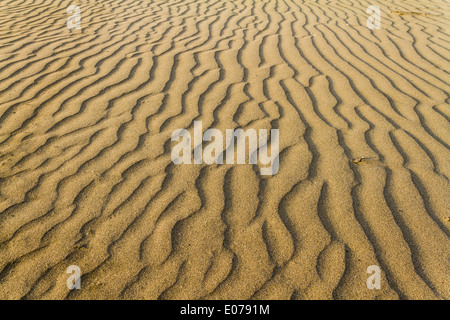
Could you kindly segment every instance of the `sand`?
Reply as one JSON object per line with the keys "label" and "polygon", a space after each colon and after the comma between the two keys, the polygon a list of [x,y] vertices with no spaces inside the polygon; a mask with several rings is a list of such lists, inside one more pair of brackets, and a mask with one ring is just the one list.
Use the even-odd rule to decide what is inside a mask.
{"label": "sand", "polygon": [[[450,3],[445,0],[252,0],[104,0],[1,0],[0,13],[0,299],[450,299],[450,183],[450,97]],[[258,164],[174,164],[171,159],[173,130],[184,128],[192,132],[195,121],[202,121],[203,129],[279,129],[279,172],[271,176],[261,176]],[[67,268],[73,264],[81,269],[81,289],[69,290]],[[368,6],[377,5],[381,11],[381,29],[367,28]],[[82,29],[68,29],[69,5],[79,5]],[[368,289],[369,266],[380,267],[380,288]]]}

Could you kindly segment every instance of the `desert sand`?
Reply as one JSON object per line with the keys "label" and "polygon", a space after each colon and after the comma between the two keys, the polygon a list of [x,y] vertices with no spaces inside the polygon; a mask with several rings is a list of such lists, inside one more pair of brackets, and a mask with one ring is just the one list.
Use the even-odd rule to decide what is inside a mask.
{"label": "desert sand", "polygon": [[[445,0],[107,0],[1,0],[0,9],[0,299],[450,299],[450,160],[450,32],[450,3]],[[192,132],[194,121],[202,121],[204,129],[279,129],[279,171],[271,176],[261,176],[258,164],[174,164],[171,159],[173,130],[184,128]],[[81,269],[81,289],[69,290],[67,268],[73,264]],[[381,271],[380,289],[367,287],[368,267],[377,265]],[[367,27],[369,5],[379,6],[381,12],[380,29]],[[80,7],[80,29],[68,27],[69,5]]]}

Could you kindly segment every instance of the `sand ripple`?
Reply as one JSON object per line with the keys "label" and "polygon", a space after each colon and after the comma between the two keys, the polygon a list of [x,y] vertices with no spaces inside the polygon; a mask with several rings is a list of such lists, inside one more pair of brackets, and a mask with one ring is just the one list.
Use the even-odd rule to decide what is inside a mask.
{"label": "sand ripple", "polygon": [[[376,1],[382,12],[381,30],[368,30],[366,8],[375,2],[360,0],[232,0],[78,1],[82,15],[82,30],[70,30],[66,27],[68,0],[3,0],[0,6],[0,242],[0,298],[5,299],[159,299],[450,299],[449,199],[450,151],[449,2],[444,0]],[[261,176],[255,165],[173,165],[170,155],[172,131],[179,128],[190,128],[200,119],[204,128],[280,129],[280,170],[274,177]],[[82,269],[82,290],[68,291],[66,268],[74,263]],[[382,271],[382,290],[367,290],[367,267],[371,265],[379,265]]]}

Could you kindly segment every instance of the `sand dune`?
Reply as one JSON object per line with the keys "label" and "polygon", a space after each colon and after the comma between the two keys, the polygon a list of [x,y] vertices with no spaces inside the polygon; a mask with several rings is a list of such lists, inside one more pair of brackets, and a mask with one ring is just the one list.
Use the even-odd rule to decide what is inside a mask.
{"label": "sand dune", "polygon": [[[450,299],[450,206],[450,124],[450,72],[450,3],[445,0],[168,0],[78,0],[1,0],[0,13],[0,299]],[[204,129],[279,129],[280,169],[274,176],[261,176],[258,165],[208,164],[176,165],[171,161],[172,132],[182,127],[192,132],[195,121],[202,121]],[[71,265],[81,267],[81,290],[68,290],[66,268]],[[370,4],[381,8],[381,29],[370,30],[366,25]],[[372,264],[381,268],[381,289],[367,289],[368,269]],[[69,5],[79,5],[82,29],[68,29]]]}

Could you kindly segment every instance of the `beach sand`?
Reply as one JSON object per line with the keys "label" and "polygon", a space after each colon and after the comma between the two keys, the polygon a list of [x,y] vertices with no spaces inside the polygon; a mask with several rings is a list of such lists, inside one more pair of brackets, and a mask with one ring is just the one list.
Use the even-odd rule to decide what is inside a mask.
{"label": "beach sand", "polygon": [[[1,0],[0,9],[0,299],[450,299],[450,183],[450,97],[450,3],[444,0],[175,0],[135,1]],[[194,121],[202,121],[203,129],[279,129],[279,171],[271,176],[260,175],[259,164],[174,164],[171,157],[173,130],[194,128]],[[81,289],[69,290],[67,267],[77,265],[81,272]],[[377,5],[381,11],[380,29],[367,27],[369,5]],[[77,12],[67,8],[77,4],[81,18],[80,28],[68,29],[67,20]],[[368,288],[368,283],[373,265],[380,268],[380,288]]]}

